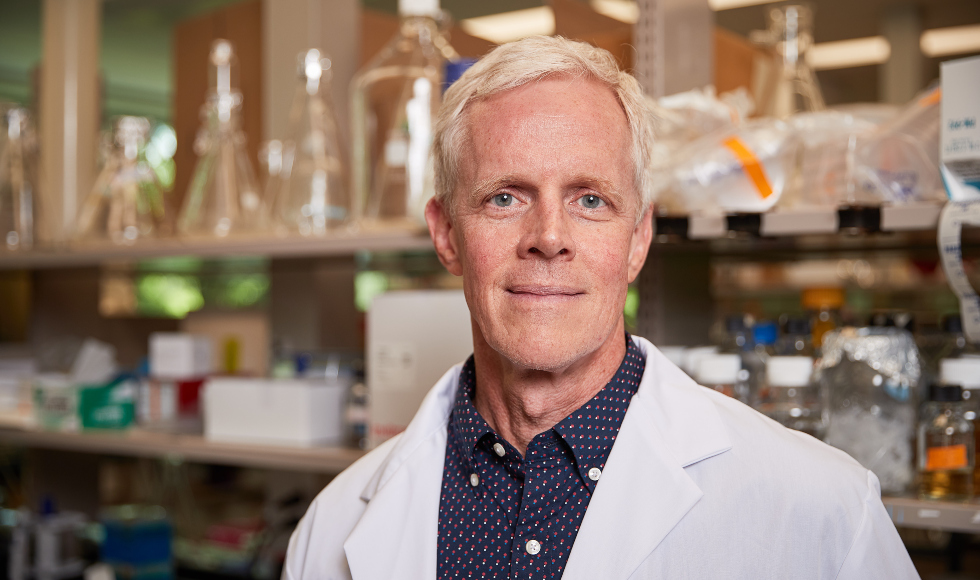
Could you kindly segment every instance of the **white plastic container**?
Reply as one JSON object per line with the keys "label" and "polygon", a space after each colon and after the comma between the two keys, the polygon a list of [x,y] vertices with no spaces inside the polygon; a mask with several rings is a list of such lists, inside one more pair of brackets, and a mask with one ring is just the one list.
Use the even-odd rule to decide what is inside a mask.
{"label": "white plastic container", "polygon": [[183,333],[171,333],[160,332],[151,334],[149,342],[149,351],[150,373],[153,378],[179,380],[201,378],[211,373],[212,365],[212,346],[210,341],[207,337]]}
{"label": "white plastic container", "polygon": [[350,385],[348,380],[294,379],[260,379],[225,377],[217,377],[209,380],[204,387],[204,429],[206,439],[216,441],[306,447],[321,445],[334,445],[343,443],[345,432],[343,420],[346,396]]}
{"label": "white plastic container", "polygon": [[747,398],[747,388],[742,371],[742,358],[736,354],[707,354],[698,361],[695,375],[696,381],[703,386],[720,392],[739,401],[745,402]]}

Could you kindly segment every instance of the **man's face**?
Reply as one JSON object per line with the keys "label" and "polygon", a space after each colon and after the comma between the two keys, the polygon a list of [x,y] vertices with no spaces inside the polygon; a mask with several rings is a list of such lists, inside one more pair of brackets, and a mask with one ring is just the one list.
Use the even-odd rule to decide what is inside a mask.
{"label": "man's face", "polygon": [[460,176],[452,202],[456,206],[453,219],[434,201],[426,213],[440,257],[452,274],[461,275],[474,326],[489,346],[519,367],[551,371],[561,370],[598,349],[609,340],[622,340],[622,314],[627,288],[642,266],[652,233],[648,214],[636,225],[641,205],[635,184],[630,135],[626,116],[611,90],[595,81],[562,77],[534,82],[473,104],[466,113],[468,129],[461,153]]}

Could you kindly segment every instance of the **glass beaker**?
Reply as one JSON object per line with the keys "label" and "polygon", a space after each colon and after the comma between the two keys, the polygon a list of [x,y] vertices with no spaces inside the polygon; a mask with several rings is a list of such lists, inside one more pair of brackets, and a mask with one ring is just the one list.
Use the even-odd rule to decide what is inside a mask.
{"label": "glass beaker", "polygon": [[366,222],[405,220],[423,221],[424,206],[434,193],[433,163],[430,154],[434,121],[440,105],[445,63],[459,58],[441,32],[437,19],[441,17],[438,2],[401,0],[399,6],[401,21],[399,32],[373,60],[357,74],[352,82],[353,193],[357,218]]}
{"label": "glass beaker", "polygon": [[26,109],[15,107],[0,111],[4,122],[0,129],[0,190],[0,233],[3,237],[3,248],[10,250],[23,250],[33,247],[37,204],[38,162],[38,153],[36,137],[29,113]]}
{"label": "glass beaker", "polygon": [[194,147],[198,160],[178,221],[178,233],[192,235],[225,237],[231,233],[255,232],[266,226],[265,207],[257,188],[254,171],[245,147],[246,137],[241,128],[242,93],[232,87],[234,56],[232,44],[228,40],[218,39],[212,45],[210,60],[213,73],[210,91],[201,111],[203,125],[196,138]]}
{"label": "glass beaker", "polygon": [[150,122],[144,117],[123,116],[115,119],[104,166],[93,187],[83,204],[74,238],[81,240],[110,240],[117,244],[132,244],[139,240],[165,233],[167,217],[165,191],[154,171],[146,161],[145,147],[149,137]]}
{"label": "glass beaker", "polygon": [[806,61],[806,52],[813,44],[812,27],[813,17],[811,9],[807,6],[790,4],[773,7],[767,12],[768,30],[754,31],[751,37],[756,43],[773,51],[774,55],[773,69],[760,99],[759,113],[763,116],[786,118],[797,112],[823,110],[825,105],[816,77]]}
{"label": "glass beaker", "polygon": [[269,173],[266,202],[272,207],[277,230],[287,233],[298,233],[305,236],[326,234],[327,230],[345,223],[349,216],[350,203],[346,185],[343,155],[335,112],[329,97],[330,60],[322,57],[320,50],[312,49],[299,56],[299,83],[290,113],[288,136],[281,145],[279,165],[275,162],[276,146],[271,141],[267,149]]}

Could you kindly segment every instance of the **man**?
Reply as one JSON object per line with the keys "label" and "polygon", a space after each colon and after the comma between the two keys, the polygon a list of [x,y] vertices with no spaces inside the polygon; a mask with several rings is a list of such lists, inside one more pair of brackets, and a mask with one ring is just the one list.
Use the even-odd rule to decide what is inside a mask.
{"label": "man", "polygon": [[649,162],[652,120],[634,78],[618,70],[610,54],[580,42],[540,37],[498,47],[473,67],[447,93],[435,135],[436,195],[425,213],[438,256],[451,273],[462,277],[473,328],[474,354],[465,364],[451,369],[430,392],[407,430],[343,472],[318,496],[291,539],[284,575],[287,580],[423,578],[571,578],[592,580],[658,578],[792,578],[901,579],[918,577],[881,503],[876,477],[843,453],[768,420],[746,406],[695,384],[645,340],[626,335],[622,312],[628,286],[642,268],[652,236]]}

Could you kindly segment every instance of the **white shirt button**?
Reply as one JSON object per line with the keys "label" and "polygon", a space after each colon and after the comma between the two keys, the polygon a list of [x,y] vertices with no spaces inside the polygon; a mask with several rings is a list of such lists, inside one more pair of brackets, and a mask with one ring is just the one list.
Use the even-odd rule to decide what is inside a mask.
{"label": "white shirt button", "polygon": [[527,542],[525,547],[528,554],[532,555],[532,556],[537,554],[540,552],[541,546],[539,542],[532,539]]}
{"label": "white shirt button", "polygon": [[474,473],[473,472],[470,476],[470,482],[471,486],[475,487],[479,485],[480,479],[478,474]]}
{"label": "white shirt button", "polygon": [[588,473],[588,477],[593,481],[598,481],[601,475],[601,470],[595,467],[590,469]]}
{"label": "white shirt button", "polygon": [[498,443],[494,443],[493,448],[494,452],[500,457],[502,457],[505,455],[506,451],[502,444]]}

